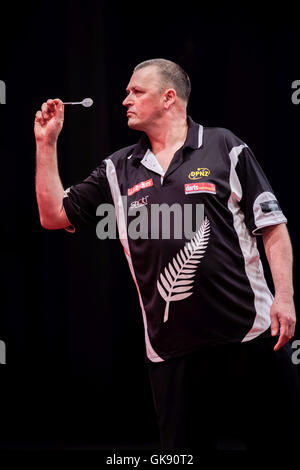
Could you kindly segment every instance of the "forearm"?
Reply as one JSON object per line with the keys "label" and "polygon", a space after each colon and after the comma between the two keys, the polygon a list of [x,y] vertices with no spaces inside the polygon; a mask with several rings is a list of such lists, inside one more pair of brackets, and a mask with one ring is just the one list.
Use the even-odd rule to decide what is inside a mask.
{"label": "forearm", "polygon": [[41,223],[44,228],[55,228],[55,222],[62,210],[62,202],[64,195],[64,189],[60,179],[58,168],[56,144],[50,145],[42,143],[37,143],[36,152],[36,193]]}
{"label": "forearm", "polygon": [[263,229],[263,238],[266,254],[269,264],[274,284],[275,291],[275,295],[284,298],[292,298],[294,293],[293,286],[293,253],[289,235],[285,224],[280,224],[275,226],[267,227]]}

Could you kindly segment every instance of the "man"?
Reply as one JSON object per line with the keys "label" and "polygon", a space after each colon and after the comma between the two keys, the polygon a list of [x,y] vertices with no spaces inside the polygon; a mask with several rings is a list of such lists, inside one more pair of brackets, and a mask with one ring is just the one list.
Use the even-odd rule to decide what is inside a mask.
{"label": "man", "polygon": [[[65,229],[73,233],[80,224],[97,222],[96,212],[99,205],[109,202],[115,206],[120,239],[138,292],[145,329],[146,356],[157,415],[162,449],[190,449],[196,452],[201,449],[215,448],[218,422],[231,419],[226,413],[227,408],[234,414],[238,433],[242,435],[247,446],[270,446],[277,442],[289,444],[287,433],[277,428],[278,419],[290,422],[290,413],[298,413],[297,376],[291,364],[289,340],[294,336],[296,318],[293,297],[292,268],[292,250],[284,216],[271,187],[248,146],[227,129],[201,127],[186,114],[191,87],[189,78],[179,65],[163,59],[154,59],[140,64],[135,68],[126,90],[127,94],[123,104],[127,109],[128,127],[144,132],[138,144],[121,149],[106,159],[82,182],[64,191],[58,172],[56,145],[64,121],[64,106],[60,99],[49,99],[36,114],[35,129],[37,148],[36,191],[41,223],[47,229]],[[163,203],[170,207],[176,202],[185,214],[186,204],[193,208],[189,218],[194,220],[196,205],[204,205],[204,218],[190,237],[175,237],[175,231],[184,225],[184,219],[168,218],[169,236],[164,237],[160,227],[153,236],[152,208]],[[260,233],[263,240],[274,283],[275,298],[267,287],[255,239]],[[136,206],[146,210],[146,236],[138,238],[130,236],[129,226],[132,221],[132,211]]]}

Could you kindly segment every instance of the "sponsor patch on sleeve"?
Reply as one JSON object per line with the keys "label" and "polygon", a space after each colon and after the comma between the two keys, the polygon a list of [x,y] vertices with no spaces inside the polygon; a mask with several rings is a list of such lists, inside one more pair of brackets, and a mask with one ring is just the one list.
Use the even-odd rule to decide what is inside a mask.
{"label": "sponsor patch on sleeve", "polygon": [[260,203],[261,208],[262,212],[267,213],[274,211],[281,211],[281,209],[277,200],[273,200],[269,201]]}

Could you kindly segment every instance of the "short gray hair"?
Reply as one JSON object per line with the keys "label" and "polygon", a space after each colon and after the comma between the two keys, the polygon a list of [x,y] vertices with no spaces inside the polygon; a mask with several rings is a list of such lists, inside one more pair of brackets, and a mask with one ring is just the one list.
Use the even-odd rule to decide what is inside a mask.
{"label": "short gray hair", "polygon": [[162,89],[166,88],[170,83],[176,91],[178,97],[182,99],[187,103],[188,103],[189,98],[191,90],[191,85],[189,77],[187,73],[183,70],[181,66],[176,63],[165,59],[159,58],[157,59],[152,59],[144,61],[139,64],[134,68],[134,72],[148,66],[155,66],[158,68],[161,79],[161,83]]}

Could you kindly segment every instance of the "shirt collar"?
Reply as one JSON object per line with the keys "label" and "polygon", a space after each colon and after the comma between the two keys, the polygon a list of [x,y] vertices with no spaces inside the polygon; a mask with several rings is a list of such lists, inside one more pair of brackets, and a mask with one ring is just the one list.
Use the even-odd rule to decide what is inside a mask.
{"label": "shirt collar", "polygon": [[[199,124],[194,122],[190,116],[187,116],[188,130],[186,139],[183,148],[190,148],[195,150],[199,148],[203,145],[203,126]],[[151,151],[151,145],[149,139],[145,133],[143,133],[132,153],[132,158],[141,160],[149,148]]]}
{"label": "shirt collar", "polygon": [[188,127],[188,131],[186,140],[183,147],[184,148],[188,147],[194,149],[194,150],[198,149],[202,146],[203,142],[203,126],[199,124],[194,122],[190,116],[187,117]]}

